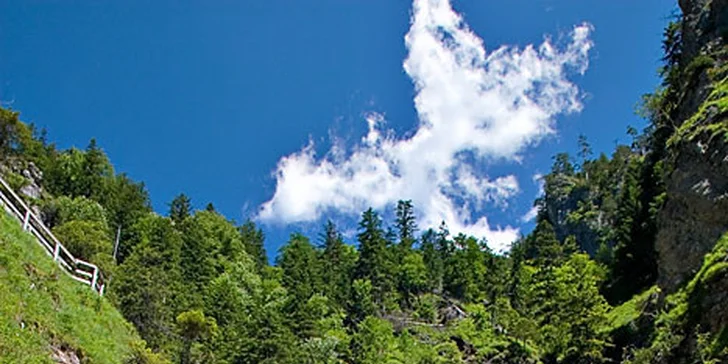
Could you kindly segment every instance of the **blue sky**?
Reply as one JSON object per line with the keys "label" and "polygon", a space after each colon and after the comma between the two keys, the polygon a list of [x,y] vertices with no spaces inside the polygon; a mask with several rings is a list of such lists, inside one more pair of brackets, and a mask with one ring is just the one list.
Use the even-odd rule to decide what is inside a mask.
{"label": "blue sky", "polygon": [[[257,218],[268,237],[267,245],[272,256],[293,230],[316,236],[323,219],[331,218],[349,233],[355,226],[357,212],[370,205],[385,211],[399,198],[413,198],[422,224],[446,218],[452,227],[486,237],[496,246],[532,227],[523,219],[539,189],[532,177],[548,171],[553,153],[575,150],[577,135],[586,134],[596,152],[611,151],[617,138],[625,142],[626,125],[644,126],[632,112],[641,95],[657,87],[661,33],[676,5],[664,0],[622,1],[448,1],[334,0],[320,1],[275,0],[262,2],[84,2],[0,1],[0,99],[4,106],[20,111],[24,120],[45,127],[60,147],[84,147],[93,136],[111,157],[116,169],[146,183],[156,211],[165,212],[167,202],[182,191],[201,209],[209,201],[231,219]],[[501,46],[512,47],[494,55]]]}

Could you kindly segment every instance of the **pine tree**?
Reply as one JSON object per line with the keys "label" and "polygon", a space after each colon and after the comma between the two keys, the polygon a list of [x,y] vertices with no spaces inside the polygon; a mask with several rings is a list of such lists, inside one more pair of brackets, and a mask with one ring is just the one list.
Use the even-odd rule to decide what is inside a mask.
{"label": "pine tree", "polygon": [[175,230],[168,219],[149,214],[133,227],[133,236],[138,240],[132,253],[119,268],[118,279],[114,281],[112,294],[125,318],[134,324],[142,337],[152,349],[170,352],[176,345],[174,337],[168,334],[174,330],[175,311],[184,304],[184,288],[180,269],[181,249],[181,237],[179,232]]}
{"label": "pine tree", "polygon": [[557,238],[552,225],[545,217],[539,217],[536,228],[529,237],[529,248],[528,257],[535,260],[536,264],[540,266],[552,266],[558,264],[564,257],[566,253],[562,245]]}
{"label": "pine tree", "polygon": [[606,314],[609,307],[604,297],[599,294],[599,287],[604,275],[602,268],[584,254],[573,254],[559,266],[542,268],[533,277],[534,301],[530,302],[537,314],[536,319],[540,328],[539,345],[544,352],[543,356],[546,362],[593,363],[604,362],[603,351],[607,344],[607,333],[602,329],[606,323]]}
{"label": "pine tree", "polygon": [[180,224],[191,215],[192,211],[191,201],[189,197],[184,194],[179,194],[170,202],[169,207],[169,216],[172,221],[176,224]]}
{"label": "pine tree", "polygon": [[444,221],[443,221],[440,226],[436,235],[436,241],[435,246],[441,261],[446,266],[451,257],[455,251],[454,243],[449,239],[449,231]]}
{"label": "pine tree", "polygon": [[124,174],[119,174],[110,179],[106,182],[105,191],[98,202],[104,207],[110,229],[117,231],[120,229],[120,242],[116,259],[120,265],[124,260],[132,251],[134,242],[131,235],[132,227],[152,210],[148,193],[143,184],[132,181],[129,177]]}
{"label": "pine tree", "polygon": [[306,320],[309,316],[305,309],[306,304],[313,295],[322,293],[323,287],[322,270],[318,258],[318,254],[315,248],[306,237],[300,234],[292,234],[287,244],[283,247],[276,261],[276,266],[282,269],[282,284],[288,290],[290,297],[286,309],[290,319],[290,324],[301,337],[308,336],[313,328],[314,321]]}
{"label": "pine tree", "polygon": [[581,134],[578,137],[579,156],[583,164],[590,158],[593,153],[592,149],[585,135]]}
{"label": "pine tree", "polygon": [[255,263],[258,269],[258,272],[262,272],[264,267],[268,266],[268,259],[264,244],[265,238],[262,230],[257,228],[254,222],[249,220],[239,227],[239,231],[245,250]]}
{"label": "pine tree", "polygon": [[409,251],[402,259],[398,268],[398,289],[402,298],[401,306],[408,308],[412,307],[414,298],[425,291],[428,281],[427,267],[424,262],[422,254],[418,251]]}
{"label": "pine tree", "polygon": [[437,234],[434,230],[429,229],[421,236],[421,250],[424,263],[427,269],[428,279],[427,290],[431,292],[442,292],[443,277],[444,271],[444,264],[441,256],[438,251],[436,246]]}
{"label": "pine tree", "polygon": [[417,230],[416,221],[411,200],[400,200],[397,205],[396,210],[396,220],[395,224],[398,234],[400,250],[405,253],[411,250],[415,240],[415,234]]}
{"label": "pine tree", "polygon": [[567,153],[559,153],[553,158],[554,162],[552,166],[552,174],[562,174],[568,176],[573,176],[575,171],[570,157]]}
{"label": "pine tree", "polygon": [[485,280],[487,273],[486,260],[482,248],[477,239],[460,234],[455,239],[455,244],[458,248],[454,253],[448,263],[449,268],[445,277],[445,290],[452,297],[470,302],[474,302],[482,300],[485,296],[486,288]]}
{"label": "pine tree", "polygon": [[350,297],[350,291],[357,258],[356,252],[353,247],[345,244],[341,235],[337,230],[333,222],[329,220],[326,224],[322,236],[322,245],[321,264],[323,271],[323,279],[325,287],[325,296],[340,307],[344,307],[348,298]]}
{"label": "pine tree", "polygon": [[359,247],[359,259],[356,270],[355,278],[360,279],[365,279],[371,281],[374,299],[376,304],[383,308],[387,297],[393,290],[394,285],[393,274],[394,268],[392,259],[385,235],[382,229],[382,222],[378,215],[373,209],[370,208],[362,214],[362,218],[359,224],[360,232],[358,235]]}
{"label": "pine tree", "polygon": [[607,295],[611,302],[622,302],[653,284],[656,277],[656,254],[654,250],[654,235],[644,214],[645,208],[642,204],[643,195],[639,183],[640,166],[637,160],[633,159],[624,178],[619,199],[619,205],[616,219],[617,225],[615,229],[617,242],[614,253],[614,263],[611,274],[611,281],[608,285]]}
{"label": "pine tree", "polygon": [[104,181],[113,176],[113,170],[107,157],[103,151],[99,148],[95,139],[91,139],[84,154],[79,181],[80,183],[80,193],[86,197],[92,198],[98,201],[101,197],[103,193]]}

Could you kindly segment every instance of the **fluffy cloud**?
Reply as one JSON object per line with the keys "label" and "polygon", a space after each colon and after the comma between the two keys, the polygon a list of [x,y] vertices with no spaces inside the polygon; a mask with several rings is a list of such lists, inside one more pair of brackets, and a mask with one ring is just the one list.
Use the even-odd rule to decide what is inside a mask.
{"label": "fluffy cloud", "polygon": [[[545,183],[543,175],[539,173],[532,176],[532,182],[538,185],[538,191],[535,197],[538,198],[544,196],[544,183]],[[538,215],[539,210],[539,206],[533,206],[528,212],[521,217],[521,220],[524,224],[535,220]]]}
{"label": "fluffy cloud", "polygon": [[436,226],[444,220],[452,232],[460,232],[486,238],[493,249],[503,250],[519,235],[515,227],[492,227],[485,216],[475,216],[486,205],[504,206],[508,199],[519,192],[518,180],[512,175],[489,177],[480,167],[485,163],[518,163],[520,152],[554,132],[554,116],[582,110],[578,88],[566,78],[570,72],[583,73],[587,68],[591,26],[584,24],[574,26],[566,45],[559,47],[547,39],[541,45],[522,48],[503,46],[488,53],[479,37],[471,31],[447,0],[414,0],[411,26],[404,40],[409,53],[402,66],[412,80],[416,91],[415,104],[419,119],[417,130],[408,138],[398,138],[387,128],[383,115],[373,113],[367,115],[368,133],[350,150],[335,148],[324,156],[317,156],[312,142],[300,151],[282,158],[275,169],[276,190],[272,198],[261,206],[258,218],[267,222],[294,222],[315,221],[327,210],[354,215],[369,207],[379,209],[391,206],[399,199],[412,199],[420,214],[420,226]]}

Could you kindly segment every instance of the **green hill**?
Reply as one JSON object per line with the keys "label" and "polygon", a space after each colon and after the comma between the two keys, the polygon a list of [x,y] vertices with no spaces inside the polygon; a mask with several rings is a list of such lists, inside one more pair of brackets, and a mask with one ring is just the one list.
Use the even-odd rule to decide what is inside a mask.
{"label": "green hill", "polygon": [[65,355],[68,363],[75,356],[85,363],[122,363],[133,358],[143,347],[143,343],[134,329],[106,299],[98,296],[87,286],[80,284],[64,274],[31,236],[23,232],[18,222],[3,212],[0,216],[0,293],[0,363],[53,363],[55,358]]}

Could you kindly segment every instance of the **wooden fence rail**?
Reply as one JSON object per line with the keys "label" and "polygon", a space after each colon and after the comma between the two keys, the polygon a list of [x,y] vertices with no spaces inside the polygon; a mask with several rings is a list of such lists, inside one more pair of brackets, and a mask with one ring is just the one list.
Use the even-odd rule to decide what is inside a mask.
{"label": "wooden fence rail", "polygon": [[96,265],[76,258],[72,255],[33,212],[30,208],[13,190],[6,181],[0,178],[0,203],[8,213],[18,219],[24,229],[33,235],[44,249],[59,265],[71,278],[84,284],[88,285],[97,293],[103,296],[105,288],[105,284],[102,273]]}

